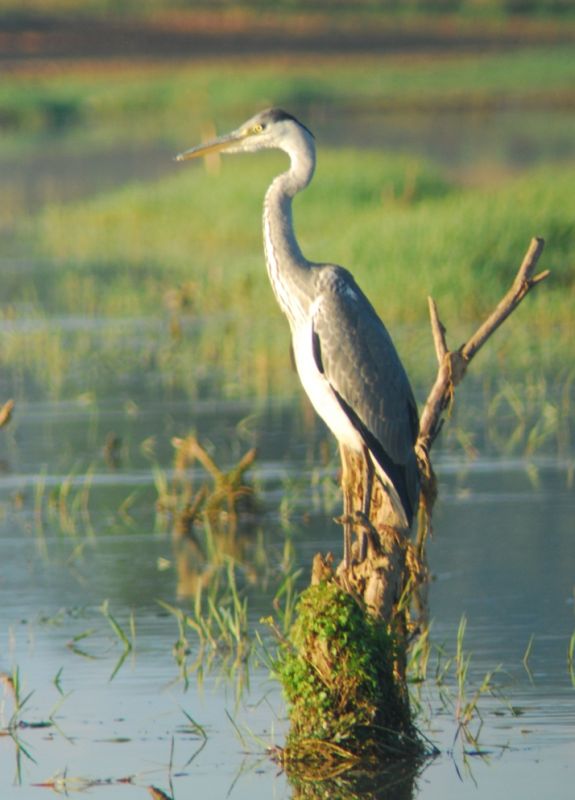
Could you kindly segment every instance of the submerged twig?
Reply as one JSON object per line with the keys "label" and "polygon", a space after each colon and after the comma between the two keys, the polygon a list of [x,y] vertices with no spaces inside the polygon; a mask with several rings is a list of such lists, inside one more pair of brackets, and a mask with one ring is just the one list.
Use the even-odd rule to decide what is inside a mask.
{"label": "submerged twig", "polygon": [[14,400],[8,399],[0,408],[0,428],[8,424],[11,420],[15,404]]}

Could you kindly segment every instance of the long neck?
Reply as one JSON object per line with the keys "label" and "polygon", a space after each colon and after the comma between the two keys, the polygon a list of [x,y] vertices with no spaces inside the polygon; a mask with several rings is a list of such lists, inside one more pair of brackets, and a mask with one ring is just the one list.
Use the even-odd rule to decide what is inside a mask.
{"label": "long neck", "polygon": [[292,198],[310,183],[315,167],[315,151],[312,142],[302,138],[303,144],[287,152],[291,160],[291,166],[288,171],[278,176],[272,183],[265,196],[263,222],[266,263],[271,284],[279,304],[293,328],[299,321],[304,319],[307,311],[313,300],[311,265],[302,253],[294,233],[292,215]]}

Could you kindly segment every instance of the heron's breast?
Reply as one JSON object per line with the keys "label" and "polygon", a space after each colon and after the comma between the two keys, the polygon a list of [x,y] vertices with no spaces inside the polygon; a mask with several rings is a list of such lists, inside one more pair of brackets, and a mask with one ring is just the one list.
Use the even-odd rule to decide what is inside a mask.
{"label": "heron's breast", "polygon": [[314,357],[312,345],[312,328],[311,323],[305,323],[292,332],[294,356],[299,377],[303,387],[314,408],[335,436],[339,443],[343,444],[355,451],[361,452],[363,446],[363,442],[360,435],[343,410],[334,392],[325,376],[319,371]]}

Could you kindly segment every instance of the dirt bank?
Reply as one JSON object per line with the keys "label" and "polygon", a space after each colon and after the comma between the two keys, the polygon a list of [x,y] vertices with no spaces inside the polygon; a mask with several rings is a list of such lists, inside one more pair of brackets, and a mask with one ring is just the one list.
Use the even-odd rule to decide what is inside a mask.
{"label": "dirt bank", "polygon": [[505,22],[473,24],[454,18],[399,20],[383,16],[340,17],[317,14],[282,16],[271,14],[187,12],[158,15],[148,19],[129,19],[116,16],[74,17],[11,14],[0,18],[0,64],[5,68],[17,68],[19,64],[48,59],[187,59],[226,58],[244,55],[270,57],[284,55],[374,54],[475,52],[486,50],[573,43],[575,39],[575,23],[567,21],[560,24],[554,21],[510,20]]}

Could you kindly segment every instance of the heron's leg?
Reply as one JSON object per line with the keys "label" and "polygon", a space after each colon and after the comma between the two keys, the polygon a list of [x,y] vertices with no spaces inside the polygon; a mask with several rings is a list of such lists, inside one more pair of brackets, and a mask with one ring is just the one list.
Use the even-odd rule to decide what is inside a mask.
{"label": "heron's leg", "polygon": [[[374,468],[368,449],[364,447],[363,454],[364,470],[363,483],[364,491],[363,495],[362,512],[365,521],[369,526],[370,520],[370,516],[373,486]],[[365,560],[367,556],[368,534],[366,529],[362,528],[360,532],[359,562],[361,563]]]}
{"label": "heron's leg", "polygon": [[349,464],[348,463],[348,455],[344,445],[340,445],[340,453],[342,469],[343,516],[344,542],[344,564],[346,569],[350,568],[352,559],[351,554],[352,523],[351,521],[352,499]]}

